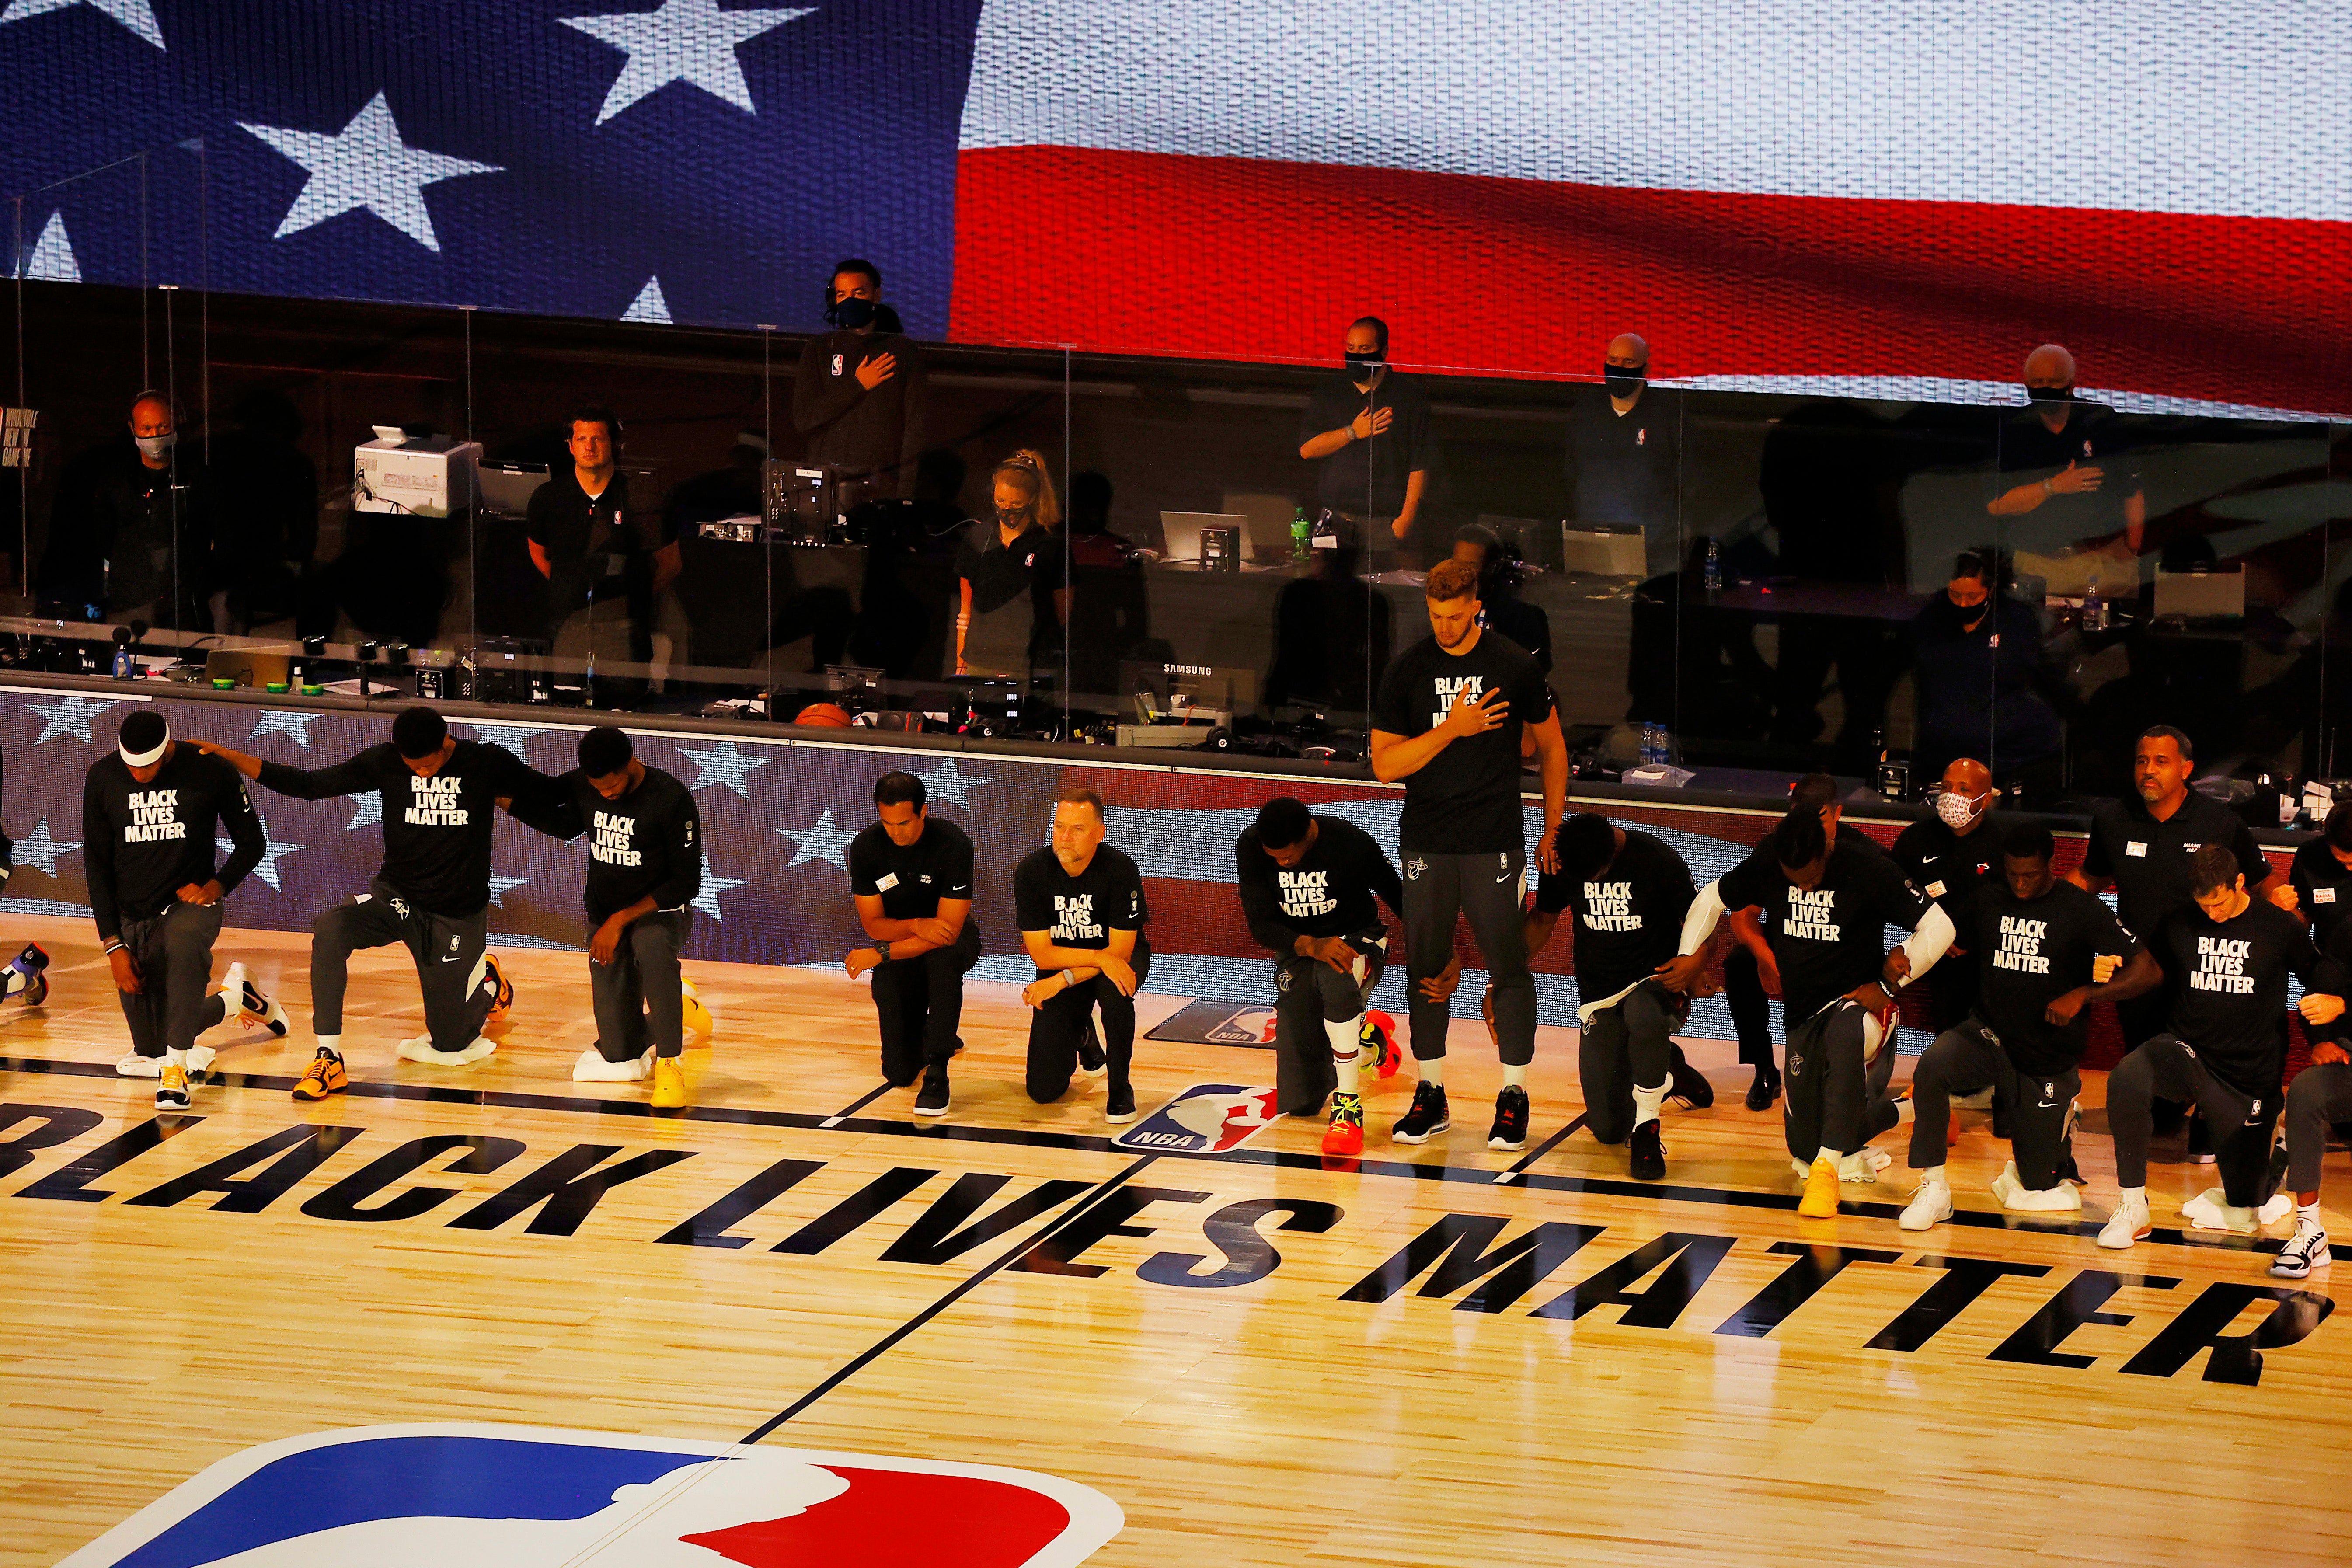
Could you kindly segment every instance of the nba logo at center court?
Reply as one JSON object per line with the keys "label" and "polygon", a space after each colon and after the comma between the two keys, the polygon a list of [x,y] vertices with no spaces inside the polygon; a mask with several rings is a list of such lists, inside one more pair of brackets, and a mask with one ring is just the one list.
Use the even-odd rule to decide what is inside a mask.
{"label": "nba logo at center court", "polygon": [[1099,1491],[1056,1477],[992,1466],[488,1425],[369,1426],[268,1442],[221,1459],[68,1559],[59,1568],[557,1568],[593,1562],[600,1568],[1066,1568],[1081,1563],[1124,1525],[1120,1509]]}
{"label": "nba logo at center court", "polygon": [[1242,1146],[1276,1120],[1277,1092],[1275,1089],[1213,1083],[1191,1086],[1141,1122],[1112,1140],[1114,1146],[1142,1152],[1185,1153],[1219,1153]]}

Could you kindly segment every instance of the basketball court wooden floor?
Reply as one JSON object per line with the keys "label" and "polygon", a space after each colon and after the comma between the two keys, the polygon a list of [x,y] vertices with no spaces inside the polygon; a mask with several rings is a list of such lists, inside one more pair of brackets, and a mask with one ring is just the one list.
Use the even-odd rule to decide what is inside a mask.
{"label": "basketball court wooden floor", "polygon": [[[693,965],[718,1032],[688,1053],[691,1108],[652,1115],[641,1086],[573,1085],[569,1067],[591,1037],[580,955],[510,951],[519,1008],[496,1058],[454,1072],[394,1062],[419,1015],[404,956],[361,961],[347,1033],[353,1091],[313,1107],[287,1094],[308,1053],[304,936],[228,932],[219,958],[243,956],[296,1015],[289,1041],[216,1032],[223,1073],[181,1118],[154,1115],[151,1084],[111,1076],[124,1034],[86,923],[12,921],[54,954],[52,1000],[0,1017],[0,1321],[7,1325],[0,1451],[0,1563],[57,1563],[210,1467],[257,1445],[379,1425],[515,1424],[748,1454],[778,1447],[1017,1468],[1092,1488],[1125,1515],[1107,1543],[1034,1559],[1123,1564],[1877,1563],[2339,1563],[2352,1557],[2352,1343],[2322,1274],[2298,1291],[2264,1276],[2263,1250],[2168,1231],[2121,1256],[2089,1239],[2114,1189],[2099,1114],[2081,1144],[2094,1200],[2081,1230],[2002,1224],[1983,1187],[1998,1164],[1984,1116],[1967,1112],[1953,1164],[1961,1223],[1907,1237],[1893,1222],[1908,1185],[1900,1162],[1834,1221],[1800,1222],[1776,1118],[1746,1112],[1727,1047],[1696,1047],[1721,1098],[1711,1111],[1668,1115],[1669,1182],[1649,1190],[1581,1131],[1543,1146],[1579,1110],[1568,1033],[1547,1029],[1533,1082],[1538,1142],[1523,1159],[1484,1147],[1496,1070],[1481,1032],[1456,1026],[1454,1131],[1417,1150],[1385,1142],[1410,1097],[1410,1069],[1369,1096],[1374,1131],[1360,1169],[1325,1169],[1318,1123],[1281,1121],[1219,1156],[1114,1148],[1097,1082],[1037,1108],[1018,1089],[1024,1015],[1008,986],[975,986],[949,1119],[919,1122],[908,1091],[880,1089],[868,995],[836,973]],[[1145,1113],[1194,1084],[1270,1084],[1267,1053],[1145,1042],[1136,1073]],[[1022,1562],[980,1540],[890,1554],[913,1510],[828,1563]],[[721,1546],[645,1557],[621,1543],[544,1557],[550,1563],[819,1561]],[[2152,1173],[2159,1227],[2210,1178],[2172,1146]],[[80,1561],[214,1562],[185,1551]]]}

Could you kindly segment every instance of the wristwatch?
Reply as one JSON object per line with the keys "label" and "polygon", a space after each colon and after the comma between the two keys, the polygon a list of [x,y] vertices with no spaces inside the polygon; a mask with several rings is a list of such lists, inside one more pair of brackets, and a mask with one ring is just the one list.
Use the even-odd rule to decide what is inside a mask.
{"label": "wristwatch", "polygon": [[877,942],[876,948],[879,955],[879,962],[884,963],[889,962],[891,957],[891,951],[890,942],[886,940]]}

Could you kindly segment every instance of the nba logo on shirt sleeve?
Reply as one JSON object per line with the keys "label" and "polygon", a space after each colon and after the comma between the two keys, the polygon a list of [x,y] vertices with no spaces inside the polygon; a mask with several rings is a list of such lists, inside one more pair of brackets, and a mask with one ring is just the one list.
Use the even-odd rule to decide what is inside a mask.
{"label": "nba logo on shirt sleeve", "polygon": [[845,356],[840,353],[836,353],[832,356],[831,366],[831,374],[836,377],[844,374],[845,364]]}
{"label": "nba logo on shirt sleeve", "polygon": [[66,1560],[59,1568],[537,1568],[590,1562],[638,1568],[664,1565],[964,1565],[968,1568],[1066,1568],[1083,1563],[1124,1526],[1120,1509],[1097,1490],[1057,1477],[993,1466],[493,1425],[418,1425],[362,1427],[266,1443],[219,1460]]}

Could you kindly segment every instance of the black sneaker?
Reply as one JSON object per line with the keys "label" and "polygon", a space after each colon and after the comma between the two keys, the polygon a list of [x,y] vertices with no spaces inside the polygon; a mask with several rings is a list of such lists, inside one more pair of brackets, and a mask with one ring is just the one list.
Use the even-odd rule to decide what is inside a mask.
{"label": "black sneaker", "polygon": [[1086,1031],[1077,1046],[1077,1060],[1079,1070],[1088,1078],[1098,1077],[1106,1070],[1107,1054],[1100,1041],[1097,1025],[1090,1017],[1087,1022]]}
{"label": "black sneaker", "polygon": [[1665,1163],[1659,1121],[1654,1119],[1640,1123],[1633,1131],[1630,1142],[1630,1171],[1634,1179],[1648,1181],[1661,1181],[1665,1175]]}
{"label": "black sneaker", "polygon": [[1137,1118],[1138,1111],[1131,1085],[1118,1084],[1111,1087],[1107,1095],[1105,1110],[1106,1120],[1112,1124],[1122,1124],[1132,1121]]}
{"label": "black sneaker", "polygon": [[1751,1111],[1768,1111],[1781,1095],[1781,1079],[1777,1069],[1768,1067],[1759,1067],[1745,1098],[1745,1107]]}
{"label": "black sneaker", "polygon": [[1423,1079],[1418,1084],[1412,1105],[1405,1115],[1395,1123],[1391,1131],[1392,1142],[1419,1144],[1433,1135],[1449,1130],[1450,1120],[1446,1092],[1443,1085]]}
{"label": "black sneaker", "polygon": [[934,1067],[927,1072],[914,1104],[915,1114],[921,1116],[942,1116],[950,1110],[950,1088],[948,1075],[943,1068]]}
{"label": "black sneaker", "polygon": [[1712,1107],[1715,1096],[1710,1081],[1677,1052],[1671,1063],[1671,1070],[1666,1100],[1685,1110],[1699,1110]]}
{"label": "black sneaker", "polygon": [[2187,1153],[2189,1160],[2196,1164],[2211,1164],[2215,1163],[2210,1127],[2205,1118],[2200,1115],[2191,1115],[2188,1124]]}
{"label": "black sneaker", "polygon": [[1527,1142],[1529,1110],[1528,1099],[1524,1089],[1516,1085],[1506,1085],[1497,1095],[1496,1113],[1488,1141],[1490,1149],[1512,1152],[1523,1150]]}

